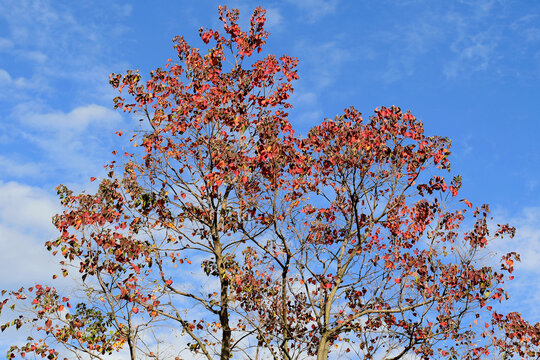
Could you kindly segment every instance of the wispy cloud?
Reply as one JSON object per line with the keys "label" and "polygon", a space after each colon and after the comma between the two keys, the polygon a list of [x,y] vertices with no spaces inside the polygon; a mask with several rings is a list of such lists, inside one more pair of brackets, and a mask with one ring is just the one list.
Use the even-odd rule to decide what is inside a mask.
{"label": "wispy cloud", "polygon": [[49,86],[43,83],[37,78],[16,77],[12,77],[10,73],[4,69],[0,69],[0,87],[2,90],[0,93],[0,99],[20,101],[29,98],[29,93],[35,94],[36,93],[45,93],[51,90]]}
{"label": "wispy cloud", "polygon": [[[63,88],[51,85],[59,80],[86,84],[84,93],[70,94],[81,98],[96,93],[101,83],[105,82],[111,67],[115,65],[114,49],[106,45],[115,37],[123,34],[122,25],[117,21],[105,21],[110,16],[129,16],[132,6],[111,4],[104,8],[100,17],[92,16],[85,16],[85,12],[90,12],[92,9],[81,3],[76,6],[68,7],[61,3],[44,0],[23,0],[14,2],[0,2],[0,16],[7,25],[8,34],[0,39],[0,56],[10,56],[25,64],[25,78],[33,78],[32,82],[40,87],[48,87],[55,90],[47,95],[51,97],[58,97]],[[12,69],[3,67],[9,73]]]}
{"label": "wispy cloud", "polygon": [[34,178],[41,174],[38,163],[31,161],[26,162],[21,160],[19,156],[15,155],[11,158],[6,156],[0,155],[0,166],[5,174],[9,174],[8,176],[13,179],[30,178]]}
{"label": "wispy cloud", "polygon": [[[297,91],[292,96],[291,101],[295,109],[295,113],[299,114],[294,118],[301,127],[306,125],[320,122],[324,117],[324,113],[321,105],[322,101],[320,99],[326,89],[334,84],[337,80],[348,62],[353,59],[352,51],[336,39],[320,43],[316,45],[305,42],[300,42],[296,44],[296,49],[294,52],[298,57],[300,61],[300,71],[313,76],[301,78],[295,86]],[[305,71],[301,68],[307,68]]]}
{"label": "wispy cloud", "polygon": [[449,78],[453,78],[465,71],[486,71],[490,65],[498,60],[496,51],[501,41],[500,27],[487,26],[485,19],[490,17],[494,11],[492,2],[488,1],[468,4],[469,8],[467,13],[472,13],[472,15],[466,15],[462,12],[451,11],[444,15],[444,19],[450,30],[449,34],[452,39],[449,49],[454,55],[444,64],[443,71],[444,75]]}
{"label": "wispy cloud", "polygon": [[390,83],[405,77],[411,76],[420,65],[418,60],[428,53],[440,38],[441,34],[440,30],[432,23],[420,21],[412,27],[408,24],[401,24],[391,31],[386,32],[377,36],[393,45],[384,49],[392,51],[386,54],[385,51],[377,50],[378,57],[387,59],[388,66],[386,71],[382,77],[385,81]]}
{"label": "wispy cloud", "polygon": [[540,14],[529,14],[519,18],[515,20],[510,24],[510,28],[520,34],[521,34],[523,39],[528,43],[540,41]]}
{"label": "wispy cloud", "polygon": [[268,27],[269,30],[273,31],[281,29],[283,24],[283,16],[281,13],[279,8],[273,7],[267,9],[266,17],[267,19],[266,23]]}
{"label": "wispy cloud", "polygon": [[339,0],[303,0],[301,1],[287,0],[292,4],[298,7],[303,13],[302,19],[307,22],[312,23],[317,21],[323,17],[335,13],[337,7],[339,3]]}
{"label": "wispy cloud", "polygon": [[323,111],[320,106],[319,96],[317,92],[311,92],[306,89],[306,91],[300,91],[297,93],[293,93],[291,100],[291,102],[296,109],[301,111],[297,111],[298,115],[293,120],[299,124],[310,124],[319,123],[324,117]]}
{"label": "wispy cloud", "polygon": [[[531,45],[540,41],[540,26],[538,26],[538,7],[521,11],[512,7],[513,12],[508,11],[510,7],[503,2],[494,0],[462,1],[436,3],[421,0],[400,2],[398,6],[407,21],[398,21],[389,24],[385,30],[375,32],[366,40],[375,51],[377,61],[387,62],[387,69],[382,78],[389,83],[422,74],[427,66],[436,71],[438,67],[443,78],[451,79],[481,73],[489,73],[496,76],[514,75],[518,73],[532,75],[537,69],[534,64],[525,64],[524,60],[533,59],[538,47]],[[517,51],[520,56],[518,65],[515,55]],[[526,40],[516,42],[516,38]]]}
{"label": "wispy cloud", "polygon": [[10,40],[6,38],[0,37],[0,51],[5,51],[10,49],[13,48],[13,42]]}
{"label": "wispy cloud", "polygon": [[338,40],[333,40],[321,43],[316,45],[305,42],[301,42],[297,44],[295,53],[297,53],[302,65],[310,67],[308,72],[314,75],[311,86],[321,89],[333,83],[336,79],[337,75],[341,72],[342,68],[346,62],[352,59],[352,55],[350,50]]}

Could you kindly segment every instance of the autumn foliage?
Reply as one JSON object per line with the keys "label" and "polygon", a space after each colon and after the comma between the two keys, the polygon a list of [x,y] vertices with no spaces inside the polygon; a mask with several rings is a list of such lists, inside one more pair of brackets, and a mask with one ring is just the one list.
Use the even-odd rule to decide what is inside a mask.
{"label": "autumn foliage", "polygon": [[503,286],[510,279],[517,253],[506,254],[495,266],[485,258],[492,239],[515,234],[512,227],[491,224],[487,204],[478,208],[459,196],[461,177],[449,177],[449,139],[425,135],[420,120],[396,107],[381,107],[366,119],[352,107],[312,128],[304,137],[296,135],[289,121],[290,98],[297,75],[297,60],[289,56],[259,55],[267,38],[264,9],[256,8],[246,33],[238,25],[238,10],[219,9],[224,31],[199,30],[206,49],[191,48],[181,36],[173,40],[178,57],[152,72],[147,82],[135,71],[111,75],[110,82],[123,95],[114,99],[115,107],[143,119],[144,127],[131,136],[132,152],[116,154],[95,194],[76,194],[62,185],[57,190],[65,210],[53,219],[60,235],[45,246],[64,257],[62,275],[81,274],[81,295],[77,301],[45,284],[6,293],[2,306],[18,315],[1,327],[34,328],[41,337],[11,348],[7,357],[32,353],[53,359],[72,352],[84,357],[101,359],[120,350],[132,359],[148,358],[265,359],[337,358],[386,359],[415,358],[483,359],[488,358],[538,358],[540,325],[530,325],[516,313],[497,313],[497,305],[508,298]]}

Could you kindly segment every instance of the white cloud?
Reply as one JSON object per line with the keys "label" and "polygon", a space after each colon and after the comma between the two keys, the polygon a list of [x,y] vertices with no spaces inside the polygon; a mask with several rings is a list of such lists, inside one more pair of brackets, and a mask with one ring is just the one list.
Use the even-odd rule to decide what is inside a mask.
{"label": "white cloud", "polygon": [[121,116],[118,112],[100,105],[92,104],[78,107],[67,113],[62,112],[38,113],[26,112],[27,104],[17,106],[21,122],[36,129],[59,131],[80,132],[92,125],[97,125],[109,128],[114,125],[117,125],[121,120]]}
{"label": "white cloud", "polygon": [[[51,194],[38,187],[30,186],[17,182],[0,183],[0,262],[3,273],[0,277],[0,290],[15,290],[21,287],[30,287],[36,284],[46,284],[59,289],[62,294],[71,294],[75,281],[71,277],[64,278],[60,275],[55,281],[51,277],[60,273],[59,259],[46,250],[44,243],[57,237],[58,234],[51,221],[52,216],[60,211],[59,201]],[[12,327],[0,335],[0,350],[6,351],[13,344],[24,344],[26,337],[31,333],[22,329],[18,332]],[[2,322],[6,321],[14,315],[8,308],[1,315]]]}
{"label": "white cloud", "polygon": [[51,222],[51,216],[59,209],[56,200],[47,193],[39,188],[33,187],[15,182],[9,182],[7,183],[0,183],[0,219],[2,223],[8,223],[14,227],[25,227],[29,233],[41,234],[53,229]]}
{"label": "white cloud", "polygon": [[24,233],[24,232],[2,223],[0,226],[0,246],[3,250],[0,254],[0,261],[5,272],[10,276],[3,276],[0,282],[0,289],[14,289],[23,286],[30,286],[36,283],[50,282],[53,274],[58,274],[58,265],[55,259],[47,251],[44,246],[45,241],[52,239],[52,232],[42,234],[43,238],[39,242],[37,238]]}
{"label": "white cloud", "polygon": [[52,196],[39,188],[14,182],[0,183],[0,249],[0,262],[9,275],[0,278],[0,288],[4,289],[13,287],[17,287],[50,280],[52,275],[58,267],[56,261],[44,248],[44,242],[55,237],[55,230],[51,221],[52,216],[59,211],[58,203]]}

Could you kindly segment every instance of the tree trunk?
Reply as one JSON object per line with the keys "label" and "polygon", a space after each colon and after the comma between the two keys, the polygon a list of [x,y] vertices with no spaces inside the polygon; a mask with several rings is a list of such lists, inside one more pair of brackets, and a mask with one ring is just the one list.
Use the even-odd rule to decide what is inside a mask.
{"label": "tree trunk", "polygon": [[126,335],[126,339],[128,344],[129,349],[130,357],[131,360],[136,360],[136,355],[135,350],[136,352],[135,345],[134,336],[132,327],[131,316],[132,315],[128,314],[128,330]]}
{"label": "tree trunk", "polygon": [[218,270],[220,282],[220,305],[219,318],[222,331],[221,349],[220,356],[220,360],[228,360],[232,357],[231,350],[231,338],[232,334],[229,323],[228,302],[229,304],[228,292],[229,282],[223,260],[222,248],[218,236],[214,236],[214,250],[216,261],[216,265]]}
{"label": "tree trunk", "polygon": [[320,341],[319,344],[317,354],[317,360],[327,360],[328,358],[329,348],[328,339],[324,336],[322,336]]}
{"label": "tree trunk", "polygon": [[227,290],[228,285],[222,282],[221,288],[222,290],[222,297],[221,295],[222,303],[221,308],[219,313],[221,328],[222,326],[222,332],[221,351],[220,360],[229,360],[231,357],[231,330],[229,325],[228,302],[223,303],[223,298],[227,296],[228,288]]}

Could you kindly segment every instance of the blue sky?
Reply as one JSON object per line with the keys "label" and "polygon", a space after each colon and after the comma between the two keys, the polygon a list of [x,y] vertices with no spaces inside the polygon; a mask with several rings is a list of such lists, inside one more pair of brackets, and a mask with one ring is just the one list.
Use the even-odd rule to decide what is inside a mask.
{"label": "blue sky", "polygon": [[260,5],[268,10],[268,29],[271,33],[265,52],[297,56],[301,63],[290,118],[299,133],[353,105],[368,117],[376,107],[398,105],[424,121],[426,133],[447,136],[452,139],[452,170],[464,176],[463,196],[478,204],[486,202],[492,206],[496,222],[510,222],[518,231],[516,239],[496,246],[500,249],[516,249],[524,255],[518,272],[523,280],[513,283],[514,307],[534,321],[540,321],[540,286],[538,282],[540,261],[540,141],[540,2],[531,0],[481,0],[441,1],[426,0],[372,1],[320,0],[244,1],[62,1],[0,0],[0,188],[0,261],[4,275],[0,280],[0,289],[49,279],[55,267],[41,243],[56,236],[49,219],[59,208],[54,189],[60,182],[78,191],[87,188],[91,176],[100,176],[115,144],[114,130],[134,130],[137,122],[112,109],[112,99],[116,94],[108,84],[108,74],[139,68],[144,75],[174,56],[171,39],[177,34],[184,35],[191,44],[197,44],[199,27],[218,27],[217,8],[220,3],[239,8],[244,25],[255,6]]}

